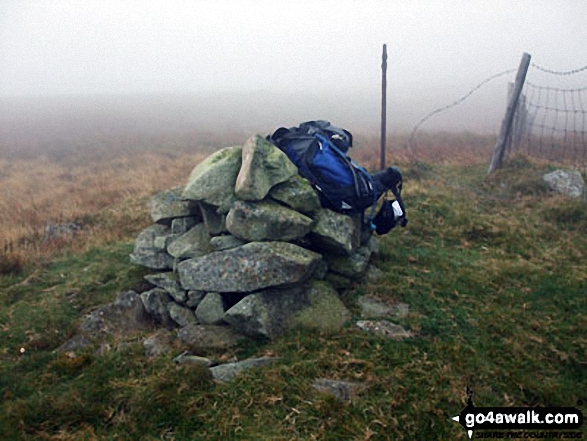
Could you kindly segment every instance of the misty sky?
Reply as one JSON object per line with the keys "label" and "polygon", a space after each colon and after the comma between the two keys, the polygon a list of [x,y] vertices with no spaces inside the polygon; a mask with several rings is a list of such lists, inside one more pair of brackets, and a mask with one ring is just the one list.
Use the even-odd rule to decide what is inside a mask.
{"label": "misty sky", "polygon": [[[529,52],[536,63],[558,70],[570,70],[587,64],[587,25],[587,0],[391,0],[383,1],[313,0],[282,1],[270,0],[140,0],[0,0],[0,97],[25,95],[254,92],[284,92],[365,95],[375,99],[380,90],[381,45],[387,42],[389,55],[388,98],[395,108],[418,102],[420,114],[459,97],[491,74],[517,67],[523,52]],[[493,102],[504,102],[504,96],[493,96]]]}

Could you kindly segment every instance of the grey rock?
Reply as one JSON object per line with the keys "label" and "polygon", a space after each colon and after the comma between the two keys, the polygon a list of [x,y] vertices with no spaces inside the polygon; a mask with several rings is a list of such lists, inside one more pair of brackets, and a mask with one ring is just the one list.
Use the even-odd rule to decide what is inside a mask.
{"label": "grey rock", "polygon": [[310,283],[285,289],[269,289],[248,295],[226,312],[224,320],[240,333],[251,336],[263,336],[273,339],[292,329],[302,328],[307,329],[313,329],[323,332],[332,332],[340,329],[344,323],[350,319],[350,313],[342,303],[334,289],[324,282],[314,281]]}
{"label": "grey rock", "polygon": [[172,349],[172,345],[173,339],[169,332],[157,332],[143,340],[143,347],[145,351],[145,355],[148,357],[154,357],[162,355],[168,353]]}
{"label": "grey rock", "polygon": [[360,296],[358,299],[358,304],[360,308],[362,317],[367,318],[379,318],[386,317],[405,318],[409,312],[409,304],[399,302],[391,305],[371,298],[366,296]]}
{"label": "grey rock", "polygon": [[192,324],[181,328],[178,332],[179,339],[196,352],[200,351],[229,348],[234,346],[245,337],[238,334],[229,327],[216,325],[196,325]]}
{"label": "grey rock", "polygon": [[549,185],[551,189],[555,191],[573,198],[582,198],[585,192],[585,182],[580,172],[576,170],[563,170],[561,169],[544,175],[543,180]]}
{"label": "grey rock", "polygon": [[223,382],[234,380],[233,379],[243,372],[255,368],[259,368],[268,366],[276,362],[278,358],[272,357],[260,357],[258,358],[254,358],[238,362],[222,364],[217,366],[211,367],[210,370],[214,379]]}
{"label": "grey rock", "polygon": [[235,194],[238,199],[250,201],[259,201],[265,198],[271,188],[275,185],[285,181],[298,173],[297,167],[293,164],[283,152],[258,134],[247,140],[243,146],[242,153],[242,165],[237,178],[235,186]]}
{"label": "grey rock", "polygon": [[197,320],[193,310],[173,302],[170,302],[167,307],[170,318],[181,327],[186,326],[190,324],[196,324]]}
{"label": "grey rock", "polygon": [[394,340],[401,340],[414,337],[413,333],[405,330],[402,326],[393,323],[386,320],[375,321],[371,320],[364,320],[362,321],[358,321],[356,325],[360,329],[367,332],[372,333],[378,336]]}
{"label": "grey rock", "polygon": [[150,329],[151,323],[147,312],[144,307],[140,295],[133,291],[127,291],[118,293],[117,300],[112,303],[101,306],[90,314],[86,316],[80,327],[80,332],[85,335],[91,338],[98,333],[107,333],[111,334],[126,333]]}
{"label": "grey rock", "polygon": [[367,271],[371,255],[371,250],[367,247],[359,247],[357,250],[346,256],[334,255],[327,255],[325,256],[328,267],[331,271],[335,272],[353,279],[361,278],[365,273]]}
{"label": "grey rock", "polygon": [[321,378],[322,379],[316,379],[311,386],[319,391],[345,401],[351,401],[358,393],[366,388],[366,383],[353,382],[337,380]]}
{"label": "grey rock", "polygon": [[226,215],[218,212],[218,207],[203,202],[199,202],[205,225],[207,230],[210,235],[217,235],[222,233],[226,231]]}
{"label": "grey rock", "polygon": [[201,221],[201,219],[197,217],[192,216],[190,217],[184,217],[173,219],[171,223],[171,231],[172,235],[180,235],[185,233]]}
{"label": "grey rock", "polygon": [[321,256],[313,252],[292,244],[281,242],[252,242],[237,248],[219,252],[214,252],[206,256],[181,262],[177,267],[181,283],[184,288],[190,290],[201,290],[209,292],[250,292],[269,287],[302,282],[310,276]]}
{"label": "grey rock", "polygon": [[62,354],[67,353],[80,349],[84,348],[91,344],[91,340],[87,337],[81,334],[76,334],[63,344],[54,351]]}
{"label": "grey rock", "polygon": [[222,297],[219,293],[209,292],[199,304],[195,312],[198,321],[203,324],[218,324],[222,323],[225,311]]}
{"label": "grey rock", "polygon": [[154,225],[147,228],[140,233],[135,242],[134,252],[129,256],[132,263],[154,269],[163,270],[173,268],[174,258],[168,254],[165,248],[155,245],[155,241],[159,238],[169,236],[171,232],[168,227],[161,225]]}
{"label": "grey rock", "polygon": [[273,240],[288,241],[303,237],[310,232],[313,223],[312,219],[302,214],[276,203],[267,201],[253,202],[237,201],[227,215],[226,224],[228,231],[238,238],[248,241],[254,241]]}
{"label": "grey rock", "polygon": [[169,315],[168,308],[168,304],[172,301],[172,297],[164,290],[160,288],[155,288],[155,289],[141,293],[140,295],[144,308],[154,321],[156,323],[166,327],[174,327],[175,324]]}
{"label": "grey rock", "polygon": [[184,290],[179,282],[178,276],[173,272],[164,272],[155,274],[147,275],[144,278],[150,283],[155,286],[163,289],[172,296],[175,301],[183,305],[187,300],[187,292]]}
{"label": "grey rock", "polygon": [[203,256],[213,251],[213,249],[210,244],[210,237],[204,224],[200,223],[195,226],[185,233],[176,238],[167,248],[168,253],[172,256],[179,259],[183,259]]}
{"label": "grey rock", "polygon": [[339,298],[337,292],[331,285],[326,282],[320,281],[312,281],[307,292],[307,298],[310,304],[293,314],[289,321],[289,326],[293,329],[301,328],[304,329],[311,329],[325,333],[333,333],[338,331],[343,327],[345,323],[351,319],[351,314]]}
{"label": "grey rock", "polygon": [[187,297],[186,306],[193,309],[197,308],[197,307],[202,300],[206,294],[206,292],[205,291],[197,290],[191,290],[187,292]]}
{"label": "grey rock", "polygon": [[221,251],[236,248],[243,245],[247,243],[247,242],[232,235],[225,235],[221,236],[215,236],[210,239],[210,244],[212,248],[216,251]]}
{"label": "grey rock", "polygon": [[327,209],[321,209],[316,216],[316,222],[312,229],[311,238],[316,246],[334,254],[345,255],[350,255],[360,246],[361,232],[361,225],[360,218],[337,213]]}
{"label": "grey rock", "polygon": [[296,211],[304,213],[318,212],[321,208],[321,204],[318,196],[307,180],[298,175],[295,175],[287,181],[277,185],[270,190],[269,195],[271,198],[284,204]]}
{"label": "grey rock", "polygon": [[227,213],[235,199],[234,190],[237,177],[241,167],[242,157],[242,148],[238,146],[225,148],[211,155],[195,167],[190,176],[181,198],[191,200],[202,201],[217,206],[220,213]]}
{"label": "grey rock", "polygon": [[181,195],[183,191],[183,187],[178,187],[178,188],[167,190],[154,195],[151,200],[150,207],[151,218],[154,222],[170,226],[173,219],[188,216],[199,216],[199,209],[196,203],[192,201],[182,200]]}
{"label": "grey rock", "polygon": [[185,351],[173,358],[174,363],[178,365],[197,365],[206,367],[210,367],[214,365],[214,362],[208,358],[190,354],[188,351]]}

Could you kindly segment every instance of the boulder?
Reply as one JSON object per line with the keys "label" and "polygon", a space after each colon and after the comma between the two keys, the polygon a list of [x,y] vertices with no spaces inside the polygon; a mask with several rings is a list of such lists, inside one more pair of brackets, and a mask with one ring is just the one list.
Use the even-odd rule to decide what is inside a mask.
{"label": "boulder", "polygon": [[226,312],[223,320],[238,332],[250,336],[262,336],[272,339],[290,330],[289,319],[293,314],[309,304],[306,293],[308,285],[298,285],[287,289],[269,289],[248,295]]}
{"label": "boulder", "polygon": [[183,305],[187,300],[187,293],[180,284],[177,275],[173,272],[164,272],[155,274],[147,275],[144,278],[150,283],[155,286],[163,289],[172,296],[175,301]]}
{"label": "boulder", "polygon": [[167,307],[170,318],[178,325],[181,327],[186,326],[190,324],[196,324],[197,320],[193,310],[186,307],[180,305],[174,302],[170,302]]}
{"label": "boulder", "polygon": [[371,251],[369,247],[359,247],[357,250],[346,256],[335,255],[331,256],[329,255],[325,256],[329,270],[353,279],[361,278],[367,271],[371,255]]}
{"label": "boulder", "polygon": [[234,346],[245,337],[238,334],[229,327],[216,325],[199,325],[191,324],[181,328],[178,332],[179,339],[195,352],[229,348]]}
{"label": "boulder", "polygon": [[211,155],[195,167],[191,173],[186,186],[182,194],[183,199],[202,201],[212,205],[217,206],[220,213],[227,213],[232,203],[236,200],[234,190],[236,181],[241,165],[242,148],[238,146],[236,147],[227,147]]}
{"label": "boulder", "polygon": [[552,190],[568,196],[572,198],[582,198],[585,192],[585,182],[580,172],[576,170],[564,170],[560,169],[550,173],[543,175],[543,180],[549,185]]}
{"label": "boulder", "polygon": [[360,216],[353,217],[335,212],[327,209],[322,209],[318,213],[310,236],[316,247],[321,248],[333,254],[346,255],[350,255],[360,246],[361,238],[361,225]]}
{"label": "boulder", "polygon": [[210,292],[206,294],[199,304],[195,312],[198,321],[202,324],[218,324],[222,323],[225,311],[224,308],[224,303],[222,297],[219,293]]}
{"label": "boulder", "polygon": [[242,165],[235,184],[235,193],[237,198],[241,200],[254,201],[263,200],[273,186],[287,180],[298,173],[297,168],[284,153],[260,135],[256,135],[247,140],[243,146],[242,153]]}
{"label": "boulder", "polygon": [[164,290],[160,288],[156,288],[147,292],[143,292],[140,296],[144,307],[156,323],[166,327],[170,327],[171,328],[175,326],[175,322],[171,318],[168,311],[168,305],[172,300],[171,296]]}
{"label": "boulder", "polygon": [[247,241],[279,240],[288,241],[303,237],[310,232],[313,223],[312,219],[302,214],[276,203],[267,201],[257,202],[251,202],[237,201],[227,215],[226,224],[228,231],[235,236]]}
{"label": "boulder", "polygon": [[269,289],[246,296],[238,303],[227,311],[223,319],[236,330],[248,336],[255,336],[259,335],[273,339],[294,328],[300,328],[317,330],[323,332],[333,332],[339,330],[351,317],[350,313],[340,300],[335,290],[325,282],[314,281],[311,283],[297,286],[286,289]]}
{"label": "boulder", "polygon": [[150,212],[153,222],[170,226],[173,219],[181,217],[192,216],[200,216],[199,208],[196,202],[183,200],[181,197],[183,191],[183,187],[179,187],[174,189],[163,191],[153,196],[150,203]]}
{"label": "boulder", "polygon": [[185,233],[177,237],[168,245],[167,250],[170,255],[176,258],[181,259],[200,257],[210,253],[214,250],[210,244],[210,236],[203,222],[195,226]]}
{"label": "boulder", "polygon": [[339,298],[337,292],[331,285],[326,282],[320,281],[312,281],[310,288],[306,293],[309,304],[293,315],[289,321],[289,327],[296,328],[311,329],[327,333],[332,333],[341,329],[345,323],[351,319],[351,314]]}
{"label": "boulder", "polygon": [[161,270],[172,269],[174,261],[173,257],[168,254],[165,248],[160,246],[161,244],[159,239],[164,239],[172,233],[169,228],[163,225],[156,224],[143,230],[136,239],[134,250],[130,257],[132,263],[154,269]]}
{"label": "boulder", "polygon": [[296,174],[287,181],[277,185],[270,190],[269,197],[284,204],[296,211],[304,213],[312,213],[321,210],[321,204],[318,196],[307,180]]}
{"label": "boulder", "polygon": [[319,254],[289,243],[281,242],[251,242],[240,247],[224,251],[214,252],[203,257],[188,260],[178,263],[177,268],[182,286],[188,290],[201,290],[209,292],[251,292],[269,287],[302,282],[310,277],[321,257]]}

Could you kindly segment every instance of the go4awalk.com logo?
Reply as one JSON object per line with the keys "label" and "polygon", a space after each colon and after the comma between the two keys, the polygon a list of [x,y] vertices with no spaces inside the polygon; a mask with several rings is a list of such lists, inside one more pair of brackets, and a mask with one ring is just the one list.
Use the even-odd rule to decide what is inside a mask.
{"label": "go4awalk.com logo", "polygon": [[583,422],[583,415],[579,409],[572,407],[543,408],[539,407],[532,408],[520,407],[476,407],[473,403],[473,391],[467,386],[467,406],[456,416],[451,418],[462,425],[467,432],[470,441],[477,430],[484,431],[475,436],[475,439],[481,438],[540,439],[582,439],[582,432],[578,431]]}

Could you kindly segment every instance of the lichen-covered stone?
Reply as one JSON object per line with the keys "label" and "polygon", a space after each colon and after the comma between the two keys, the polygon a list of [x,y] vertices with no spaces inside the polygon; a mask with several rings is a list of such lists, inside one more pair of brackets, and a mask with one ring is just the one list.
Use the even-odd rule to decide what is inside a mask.
{"label": "lichen-covered stone", "polygon": [[163,191],[153,196],[150,203],[150,211],[151,217],[154,222],[170,226],[173,219],[181,217],[192,216],[200,216],[198,204],[192,201],[183,200],[181,197],[183,191],[183,187],[179,187],[174,189]]}
{"label": "lichen-covered stone", "polygon": [[179,339],[195,352],[219,349],[225,349],[234,346],[244,338],[229,327],[216,325],[199,325],[191,324],[181,328],[178,332]]}
{"label": "lichen-covered stone", "polygon": [[152,274],[144,277],[148,282],[158,287],[163,289],[171,295],[175,301],[182,304],[186,302],[187,298],[187,294],[179,282],[177,275],[173,272],[164,272],[162,273]]}
{"label": "lichen-covered stone", "polygon": [[329,270],[343,275],[355,279],[362,277],[367,271],[371,254],[370,248],[365,246],[366,247],[360,247],[350,255],[346,256],[337,255],[329,256],[331,255],[325,257]]}
{"label": "lichen-covered stone", "polygon": [[361,223],[359,217],[353,217],[335,212],[327,209],[321,209],[315,217],[316,222],[313,227],[310,237],[317,247],[323,249],[327,252],[343,255],[350,255],[360,246],[361,236]]}
{"label": "lichen-covered stone", "polygon": [[256,134],[244,143],[242,151],[242,165],[235,184],[235,194],[238,199],[250,201],[258,201],[264,199],[273,186],[287,180],[298,173],[297,168],[288,158],[284,153],[264,138]]}
{"label": "lichen-covered stone", "polygon": [[140,233],[135,242],[134,252],[129,256],[132,263],[154,269],[163,270],[172,268],[174,260],[172,256],[169,255],[165,249],[160,246],[158,239],[164,239],[172,233],[169,228],[163,225],[156,224],[145,229]]}
{"label": "lichen-covered stone", "polygon": [[210,368],[210,371],[214,379],[220,381],[231,381],[241,373],[249,369],[265,367],[274,363],[277,359],[274,357],[260,357],[258,358],[249,359],[238,362],[221,364]]}
{"label": "lichen-covered stone", "polygon": [[572,198],[579,198],[583,196],[585,192],[585,182],[580,172],[576,170],[564,170],[560,169],[544,175],[543,180],[549,185],[551,189],[562,194],[564,194]]}
{"label": "lichen-covered stone", "polygon": [[170,255],[176,258],[181,259],[199,257],[206,255],[213,251],[213,249],[210,244],[210,237],[204,224],[200,223],[195,226],[185,233],[176,238],[168,245],[167,250]]}
{"label": "lichen-covered stone", "polygon": [[297,211],[304,213],[310,213],[315,212],[321,209],[321,204],[318,195],[307,181],[297,174],[285,182],[278,184],[270,190],[269,195],[271,198],[284,204]]}
{"label": "lichen-covered stone", "polygon": [[254,241],[273,240],[288,241],[302,237],[309,233],[313,223],[312,219],[302,214],[276,203],[267,201],[254,202],[237,201],[227,215],[226,225],[229,232],[235,236],[247,241]]}
{"label": "lichen-covered stone", "polygon": [[168,304],[172,302],[171,296],[164,290],[160,288],[154,288],[156,289],[141,293],[140,297],[143,303],[145,309],[153,319],[157,323],[163,326],[170,327],[174,327],[175,323],[169,315]]}
{"label": "lichen-covered stone", "polygon": [[191,216],[189,217],[182,217],[173,219],[171,223],[171,231],[172,235],[180,235],[185,233],[188,231],[202,220],[201,217]]}
{"label": "lichen-covered stone", "polygon": [[322,281],[313,281],[307,293],[307,298],[310,304],[303,308],[292,316],[289,321],[289,327],[294,328],[312,329],[322,332],[331,333],[340,330],[346,322],[350,320],[351,314],[339,298],[335,289],[327,283]]}
{"label": "lichen-covered stone", "polygon": [[236,180],[241,167],[242,147],[238,146],[236,147],[227,147],[211,155],[195,167],[191,173],[186,186],[182,194],[182,198],[190,200],[202,201],[217,206],[220,213],[227,213],[231,205],[236,199],[234,192]]}
{"label": "lichen-covered stone", "polygon": [[243,245],[247,243],[247,242],[232,235],[223,235],[221,236],[215,236],[210,239],[210,244],[215,251],[221,251],[235,248]]}
{"label": "lichen-covered stone", "polygon": [[197,320],[193,310],[173,302],[168,303],[168,310],[170,318],[181,327],[197,323]]}
{"label": "lichen-covered stone", "polygon": [[196,309],[195,314],[199,322],[203,324],[218,324],[222,323],[225,311],[222,296],[218,293],[210,292],[205,296]]}
{"label": "lichen-covered stone", "polygon": [[314,270],[317,263],[321,258],[319,254],[289,243],[281,242],[251,242],[240,247],[220,252],[214,252],[203,257],[188,260],[178,263],[177,268],[182,286],[188,290],[201,290],[209,292],[250,292],[269,287],[302,282],[308,278]]}

